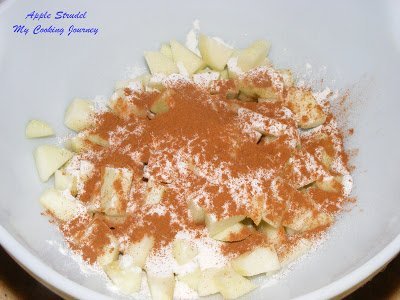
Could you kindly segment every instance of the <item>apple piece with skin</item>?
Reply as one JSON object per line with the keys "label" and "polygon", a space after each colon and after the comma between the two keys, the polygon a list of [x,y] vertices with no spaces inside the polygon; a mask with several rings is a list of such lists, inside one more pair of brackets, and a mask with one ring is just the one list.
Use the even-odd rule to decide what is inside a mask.
{"label": "apple piece with skin", "polygon": [[196,291],[198,290],[199,283],[201,275],[201,270],[198,268],[197,267],[194,271],[183,275],[179,275],[177,278],[179,281],[183,282],[189,286],[192,289]]}
{"label": "apple piece with skin", "polygon": [[171,40],[170,42],[171,50],[174,62],[178,65],[181,62],[188,73],[190,75],[194,74],[196,71],[205,67],[205,64],[201,58],[190,50],[175,40]]}
{"label": "apple piece with skin", "polygon": [[122,262],[120,257],[120,260],[114,261],[104,267],[104,269],[107,275],[119,290],[125,294],[131,294],[139,291],[141,287],[142,275],[142,269],[132,264],[126,265]]}
{"label": "apple piece with skin", "polygon": [[[104,167],[103,175],[100,193],[100,199],[101,209],[104,213],[108,215],[115,216],[123,215],[125,212],[125,206],[124,204],[127,200],[131,185],[132,181],[133,175],[132,171],[126,168],[120,168]],[[116,188],[117,185],[120,188]]]}
{"label": "apple piece with skin", "polygon": [[146,262],[146,260],[150,252],[154,245],[154,238],[151,236],[146,235],[139,241],[134,243],[130,243],[125,250],[123,253],[131,256],[133,260],[132,263],[137,266],[143,268]]}
{"label": "apple piece with skin", "polygon": [[46,182],[56,171],[58,169],[73,157],[73,153],[66,149],[58,147],[51,145],[42,145],[37,147],[34,153],[34,156],[39,176],[42,182]]}
{"label": "apple piece with skin", "polygon": [[27,125],[25,131],[25,136],[28,138],[37,138],[53,136],[54,135],[54,131],[51,127],[50,125],[43,121],[33,119],[35,120],[30,120]]}
{"label": "apple piece with skin", "polygon": [[152,299],[155,300],[172,300],[173,298],[174,291],[175,285],[175,279],[173,274],[172,273],[168,275],[161,276],[159,275],[155,275],[147,273],[147,279]]}
{"label": "apple piece with skin", "polygon": [[215,275],[222,269],[216,268],[207,268],[209,269],[202,270],[201,273],[198,283],[197,291],[198,291],[199,296],[206,296],[214,294],[219,292],[219,289],[217,285],[216,286]]}
{"label": "apple piece with skin", "polygon": [[215,274],[214,279],[215,277],[215,283],[219,291],[225,299],[234,299],[246,294],[255,289],[256,285],[236,272],[230,267],[226,267],[221,270]]}
{"label": "apple piece with skin", "polygon": [[222,71],[225,67],[227,63],[233,52],[233,49],[225,45],[219,41],[213,38],[200,34],[199,39],[199,49],[204,62],[210,67],[214,70],[218,71]]}
{"label": "apple piece with skin", "polygon": [[219,233],[237,223],[243,220],[246,217],[243,215],[234,216],[230,217],[221,219],[217,219],[215,215],[210,214],[206,214],[205,219],[205,223],[209,233],[211,237]]}
{"label": "apple piece with skin", "polygon": [[264,273],[275,271],[280,269],[280,265],[278,257],[276,252],[274,248],[265,246],[266,247],[259,247],[249,252],[243,254],[236,258],[231,261],[231,264],[234,270],[239,274],[243,276],[252,276]]}
{"label": "apple piece with skin", "polygon": [[166,75],[175,74],[179,73],[179,70],[172,58],[170,58],[166,56],[160,52],[152,51],[148,52],[145,52],[144,56],[149,68],[152,75],[158,74],[162,74]]}
{"label": "apple piece with skin", "polygon": [[88,128],[93,124],[94,105],[92,101],[78,98],[75,98],[68,107],[65,113],[64,120],[64,124],[69,128],[73,130],[78,132]]}
{"label": "apple piece with skin", "polygon": [[178,264],[182,265],[187,263],[193,259],[198,253],[196,246],[193,244],[189,242],[191,241],[180,239],[175,239],[173,243],[172,249],[173,255]]}
{"label": "apple piece with skin", "polygon": [[85,210],[83,205],[77,200],[74,197],[65,195],[60,191],[54,188],[50,188],[42,193],[39,199],[39,201],[43,207],[47,210],[54,216],[58,219],[62,221],[68,221],[72,219],[83,211]]}

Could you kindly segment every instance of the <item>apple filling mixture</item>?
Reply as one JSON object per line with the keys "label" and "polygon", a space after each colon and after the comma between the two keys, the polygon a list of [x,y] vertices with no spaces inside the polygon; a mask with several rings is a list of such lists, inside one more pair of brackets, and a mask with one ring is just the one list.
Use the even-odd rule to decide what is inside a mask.
{"label": "apple filling mixture", "polygon": [[[335,217],[350,199],[351,177],[347,166],[348,160],[343,144],[343,138],[327,102],[318,103],[311,89],[297,86],[290,70],[275,69],[268,59],[269,43],[258,40],[246,49],[236,50],[213,38],[199,35],[198,55],[175,40],[163,45],[160,51],[144,53],[150,72],[135,79],[118,82],[106,109],[96,110],[93,100],[74,99],[65,113],[65,125],[78,133],[66,142],[65,148],[49,145],[39,146],[34,154],[40,178],[45,182],[54,174],[55,186],[42,194],[40,202],[62,231],[70,248],[91,264],[98,264],[123,294],[134,294],[148,288],[153,299],[191,298],[219,293],[226,299],[234,299],[251,291],[257,287],[248,277],[260,274],[273,274],[307,251],[334,221]],[[54,131],[46,124],[35,119],[27,125],[27,137],[50,136]]]}

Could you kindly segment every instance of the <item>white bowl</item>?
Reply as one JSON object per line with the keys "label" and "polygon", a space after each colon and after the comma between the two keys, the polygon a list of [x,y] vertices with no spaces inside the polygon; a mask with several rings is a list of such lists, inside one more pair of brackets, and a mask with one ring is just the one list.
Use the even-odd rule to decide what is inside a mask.
{"label": "white bowl", "polygon": [[[99,299],[116,296],[106,288],[104,279],[90,273],[82,274],[77,263],[57,249],[62,239],[41,211],[37,198],[43,188],[36,173],[32,156],[33,149],[46,140],[25,140],[24,127],[29,118],[39,118],[49,121],[61,136],[68,132],[62,125],[64,108],[74,96],[93,98],[97,95],[110,95],[114,81],[126,76],[128,66],[144,66],[143,51],[157,49],[161,43],[173,38],[183,40],[193,21],[198,18],[203,32],[222,37],[228,42],[235,41],[237,46],[244,46],[257,38],[267,38],[273,42],[271,57],[277,66],[294,68],[298,74],[308,74],[306,78],[324,78],[324,84],[334,89],[349,89],[352,106],[349,112],[349,127],[355,127],[355,135],[349,140],[348,147],[360,150],[353,162],[356,167],[354,174],[356,203],[351,211],[345,213],[333,228],[327,241],[280,280],[266,282],[252,294],[256,299],[321,298],[330,298],[347,292],[379,270],[400,251],[400,197],[399,112],[400,28],[399,23],[400,3],[396,1],[332,1],[328,3],[319,1],[282,1],[270,3],[263,1],[126,1],[104,1],[7,1],[0,4],[0,99],[2,106],[0,122],[3,140],[0,151],[0,181],[2,187],[0,201],[0,244],[29,272],[57,292],[81,299]],[[24,24],[31,28],[37,25],[76,26],[99,27],[97,36],[85,35],[70,36],[18,34],[12,32],[12,25]],[[36,21],[25,19],[25,15],[33,10],[54,13],[59,10],[74,12],[87,10],[87,20],[46,20]]]}

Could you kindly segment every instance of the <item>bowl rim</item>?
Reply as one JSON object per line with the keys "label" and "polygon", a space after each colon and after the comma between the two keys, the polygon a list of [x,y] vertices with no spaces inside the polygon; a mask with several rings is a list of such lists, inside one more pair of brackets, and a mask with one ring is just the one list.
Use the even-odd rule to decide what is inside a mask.
{"label": "bowl rim", "polygon": [[[63,276],[33,254],[20,243],[0,224],[0,245],[9,253],[11,257],[34,277],[56,293],[63,294],[80,299],[112,299],[95,291],[85,287]],[[307,299],[327,299],[337,297],[368,279],[393,259],[400,251],[400,232],[396,237],[381,250],[361,266],[352,271],[335,281],[316,290],[300,296],[294,299],[300,300]]]}

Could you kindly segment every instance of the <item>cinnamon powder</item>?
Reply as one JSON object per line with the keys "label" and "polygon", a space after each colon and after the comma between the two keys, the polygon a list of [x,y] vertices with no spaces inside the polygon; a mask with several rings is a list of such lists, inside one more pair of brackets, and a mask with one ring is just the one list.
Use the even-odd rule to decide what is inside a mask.
{"label": "cinnamon powder", "polygon": [[[285,89],[274,86],[270,72],[261,71],[247,74],[244,81],[258,87],[272,87],[278,98],[273,102],[242,102],[232,98],[237,88],[235,80],[219,80],[214,82],[211,88],[204,88],[186,80],[171,81],[164,91],[149,92],[126,89],[114,103],[112,112],[97,113],[95,126],[87,132],[99,136],[111,143],[107,148],[92,144],[79,156],[91,163],[94,169],[79,191],[77,198],[89,207],[98,207],[100,189],[104,167],[127,168],[133,173],[131,192],[123,207],[127,217],[114,223],[111,218],[84,216],[60,226],[72,249],[80,252],[86,261],[93,263],[109,241],[110,234],[119,240],[121,252],[130,243],[139,242],[146,234],[155,238],[154,252],[172,242],[179,231],[190,230],[200,236],[205,224],[194,224],[188,209],[188,201],[194,201],[208,213],[222,219],[237,215],[246,215],[257,225],[261,219],[273,220],[274,226],[281,226],[281,222],[290,223],[299,209],[308,209],[314,212],[323,211],[333,215],[339,211],[342,204],[348,200],[341,189],[334,193],[325,192],[314,187],[298,192],[299,179],[291,173],[293,169],[300,168],[297,172],[313,179],[310,184],[324,175],[314,173],[315,166],[292,165],[293,156],[302,161],[304,152],[318,160],[319,151],[324,150],[328,156],[339,160],[346,168],[348,159],[343,147],[343,137],[337,129],[324,130],[318,137],[312,135],[304,136],[299,134],[296,123],[284,103]],[[227,256],[235,256],[251,250],[258,246],[269,244],[267,238],[260,232],[245,233],[243,240],[221,244],[221,252]],[[150,182],[166,189],[160,202],[152,205],[146,204],[146,197]],[[170,108],[167,112],[156,114],[148,112],[150,108],[163,94]],[[280,187],[278,194],[272,191],[271,183],[276,177],[285,182]],[[121,181],[115,181],[114,187],[118,195],[122,194]],[[337,170],[324,166],[325,172],[336,174]],[[296,244],[288,239],[281,248]],[[94,227],[90,233],[85,232],[86,227]],[[307,233],[298,232],[298,237],[305,237]],[[326,122],[335,119],[330,114]],[[97,216],[103,213],[96,210]]]}

